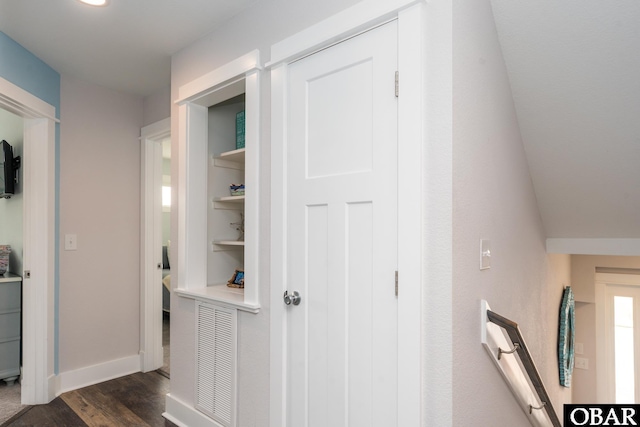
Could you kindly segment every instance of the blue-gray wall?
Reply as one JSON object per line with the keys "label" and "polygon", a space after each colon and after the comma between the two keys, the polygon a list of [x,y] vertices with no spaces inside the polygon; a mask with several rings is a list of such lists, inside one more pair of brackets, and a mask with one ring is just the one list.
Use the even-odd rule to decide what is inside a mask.
{"label": "blue-gray wall", "polygon": [[[5,34],[0,31],[0,77],[1,77],[55,107],[56,117],[60,118],[60,74]],[[60,144],[59,125],[56,125],[56,144],[55,151],[56,155],[55,164],[56,169],[55,198],[55,252],[55,283],[54,296],[55,300],[54,315],[55,322],[54,329],[55,338],[54,347],[54,358],[55,372],[58,373],[58,319],[59,272],[58,263],[59,255],[58,251],[59,231],[59,205],[58,201],[59,193],[59,150]]]}

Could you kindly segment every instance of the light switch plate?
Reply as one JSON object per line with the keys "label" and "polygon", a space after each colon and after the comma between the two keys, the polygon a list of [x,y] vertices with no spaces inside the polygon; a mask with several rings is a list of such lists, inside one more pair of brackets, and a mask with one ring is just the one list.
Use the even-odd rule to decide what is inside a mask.
{"label": "light switch plate", "polygon": [[77,250],[77,235],[75,234],[65,234],[65,250],[69,251],[72,250]]}
{"label": "light switch plate", "polygon": [[584,352],[584,347],[583,343],[575,343],[575,345],[574,350],[576,355],[582,355]]}
{"label": "light switch plate", "polygon": [[490,241],[485,239],[480,239],[480,270],[490,269],[491,265],[491,248]]}

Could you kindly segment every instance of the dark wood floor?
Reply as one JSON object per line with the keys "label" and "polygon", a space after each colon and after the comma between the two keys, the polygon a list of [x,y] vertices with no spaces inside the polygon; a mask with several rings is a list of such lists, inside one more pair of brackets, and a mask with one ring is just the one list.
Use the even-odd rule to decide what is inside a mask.
{"label": "dark wood floor", "polygon": [[37,405],[28,408],[7,421],[2,427],[9,426],[14,427],[23,426],[88,427],[147,426],[156,426],[175,427],[175,425],[162,417],[165,405],[165,396],[169,391],[169,379],[155,371],[147,373],[138,373],[62,394],[47,405]]}

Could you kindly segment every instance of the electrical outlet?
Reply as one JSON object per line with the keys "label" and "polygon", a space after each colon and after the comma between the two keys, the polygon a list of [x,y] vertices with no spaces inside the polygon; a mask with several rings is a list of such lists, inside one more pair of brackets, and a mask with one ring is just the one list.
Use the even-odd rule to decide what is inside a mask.
{"label": "electrical outlet", "polygon": [[585,358],[575,357],[574,363],[574,367],[578,369],[581,369],[588,370],[588,359]]}

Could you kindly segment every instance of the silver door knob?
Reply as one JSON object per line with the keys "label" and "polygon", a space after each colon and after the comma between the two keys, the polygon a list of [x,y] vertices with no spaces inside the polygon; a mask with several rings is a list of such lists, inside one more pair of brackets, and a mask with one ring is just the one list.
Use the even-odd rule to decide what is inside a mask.
{"label": "silver door knob", "polygon": [[290,304],[296,305],[296,306],[300,304],[301,298],[298,292],[299,291],[293,291],[292,295],[291,293],[290,295],[288,291],[285,291],[283,297],[284,303],[287,305],[292,305]]}

